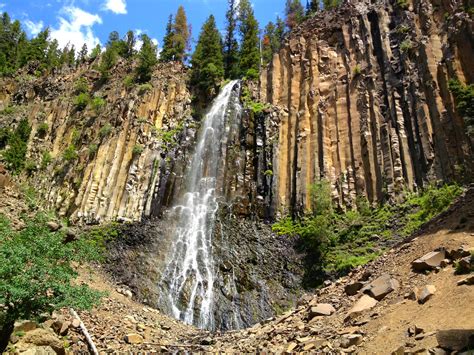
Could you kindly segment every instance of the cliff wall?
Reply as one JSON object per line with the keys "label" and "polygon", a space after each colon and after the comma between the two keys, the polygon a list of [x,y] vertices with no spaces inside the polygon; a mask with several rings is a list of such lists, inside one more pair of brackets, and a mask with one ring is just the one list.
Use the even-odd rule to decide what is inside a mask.
{"label": "cliff wall", "polygon": [[408,1],[405,7],[402,1],[347,1],[339,9],[324,12],[305,22],[291,34],[260,78],[259,99],[276,106],[279,116],[278,144],[273,157],[273,182],[275,191],[275,210],[288,211],[291,206],[301,210],[310,208],[309,184],[324,177],[332,182],[334,198],[342,205],[352,206],[359,195],[366,196],[372,203],[399,196],[407,189],[411,190],[435,181],[465,181],[471,179],[473,170],[472,141],[467,135],[463,120],[457,112],[447,83],[451,79],[457,78],[463,83],[472,83],[474,75],[473,21],[461,1],[427,0]]}

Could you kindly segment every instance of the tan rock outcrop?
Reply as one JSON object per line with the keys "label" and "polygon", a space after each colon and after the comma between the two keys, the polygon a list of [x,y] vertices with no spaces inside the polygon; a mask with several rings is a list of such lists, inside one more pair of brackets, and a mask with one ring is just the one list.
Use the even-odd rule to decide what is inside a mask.
{"label": "tan rock outcrop", "polygon": [[309,209],[310,203],[309,186],[320,178],[330,179],[333,186],[333,196],[341,205],[354,206],[357,196],[365,196],[372,202],[399,198],[407,188],[411,190],[437,180],[465,180],[472,176],[472,143],[466,134],[463,121],[454,108],[453,99],[447,86],[449,80],[457,77],[463,82],[472,82],[474,50],[472,46],[473,21],[462,9],[462,1],[447,2],[416,0],[406,9],[398,5],[396,1],[362,1],[348,0],[338,9],[320,13],[292,32],[279,52],[261,76],[260,99],[280,108],[279,140],[274,167],[278,210],[285,210],[292,207]]}

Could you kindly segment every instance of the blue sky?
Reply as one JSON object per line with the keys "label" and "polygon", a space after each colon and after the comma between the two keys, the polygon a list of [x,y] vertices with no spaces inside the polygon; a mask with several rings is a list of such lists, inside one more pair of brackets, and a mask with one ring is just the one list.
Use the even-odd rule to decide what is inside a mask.
{"label": "blue sky", "polygon": [[[146,33],[161,45],[169,13],[175,13],[179,5],[184,5],[189,21],[192,25],[192,31],[193,37],[196,41],[202,24],[210,14],[214,14],[218,24],[223,33],[225,26],[225,14],[227,7],[227,0],[72,0],[0,0],[0,12],[7,11],[13,19],[19,19],[23,24],[27,33],[31,36],[36,34],[47,26],[51,29],[52,36],[58,40],[61,46],[71,43],[80,48],[84,42],[88,44],[89,49],[97,43],[104,44],[110,32],[116,30],[123,36],[128,29],[141,33]],[[274,19],[283,13],[285,0],[251,0],[261,28],[269,21]]]}

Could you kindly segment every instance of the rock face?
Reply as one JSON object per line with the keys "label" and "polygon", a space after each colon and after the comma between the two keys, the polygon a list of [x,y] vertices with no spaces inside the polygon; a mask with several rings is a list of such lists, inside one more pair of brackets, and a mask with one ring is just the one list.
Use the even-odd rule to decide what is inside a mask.
{"label": "rock face", "polygon": [[[34,164],[29,181],[49,207],[58,210],[61,215],[70,217],[73,222],[95,223],[112,220],[138,220],[152,214],[154,198],[161,194],[175,156],[192,138],[194,121],[191,117],[191,96],[186,86],[186,72],[182,66],[174,64],[161,65],[156,68],[150,86],[126,86],[123,81],[128,76],[133,75],[134,66],[129,63],[120,62],[109,80],[103,85],[98,79],[98,74],[93,68],[94,63],[84,65],[73,71],[64,71],[38,79],[20,76],[17,80],[2,82],[2,104],[16,104],[16,112],[9,117],[0,117],[0,126],[14,127],[22,118],[27,118],[32,128],[26,160]],[[85,79],[91,99],[100,97],[95,105],[90,104],[84,109],[78,108],[73,101],[77,95],[76,84],[80,78]]]}
{"label": "rock face", "polygon": [[309,185],[319,178],[326,178],[332,182],[334,199],[344,205],[353,205],[357,196],[364,195],[372,202],[388,197],[395,199],[402,194],[404,188],[413,189],[435,180],[467,179],[472,176],[473,162],[471,158],[472,142],[465,133],[464,123],[455,110],[447,81],[456,77],[463,82],[472,83],[474,50],[473,43],[473,23],[468,14],[462,11],[462,1],[438,1],[414,0],[405,9],[394,1],[347,0],[339,9],[321,13],[303,24],[291,34],[268,68],[261,73],[260,99],[276,106],[280,110],[279,139],[273,163],[275,197],[278,210],[310,208]]}

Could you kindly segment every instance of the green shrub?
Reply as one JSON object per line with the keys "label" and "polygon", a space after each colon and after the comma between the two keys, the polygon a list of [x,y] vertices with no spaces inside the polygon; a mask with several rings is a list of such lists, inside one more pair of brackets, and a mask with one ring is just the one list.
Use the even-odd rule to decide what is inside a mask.
{"label": "green shrub", "polygon": [[252,68],[248,70],[247,69],[246,75],[245,75],[247,79],[253,80],[257,80],[259,78],[259,74],[258,70]]}
{"label": "green shrub", "polygon": [[75,97],[74,101],[74,105],[75,105],[77,110],[82,110],[86,108],[90,101],[90,97],[89,94],[85,93],[81,93]]}
{"label": "green shrub", "polygon": [[90,309],[99,302],[103,294],[92,290],[87,285],[74,282],[78,275],[73,266],[82,264],[88,261],[100,259],[100,250],[92,243],[85,240],[81,240],[65,243],[65,235],[61,232],[51,232],[46,224],[48,220],[45,215],[37,215],[35,218],[26,222],[26,227],[20,231],[14,231],[5,217],[0,215],[0,304],[4,305],[2,316],[3,330],[7,338],[13,331],[13,323],[19,319],[35,319],[46,313],[50,313],[65,307],[73,307],[79,310]]}
{"label": "green shrub", "polygon": [[451,91],[454,97],[457,111],[462,115],[466,124],[467,131],[469,135],[474,135],[474,84],[466,85],[462,84],[458,79],[451,79],[448,83],[449,90]]}
{"label": "green shrub", "polygon": [[44,151],[42,155],[41,165],[41,169],[44,170],[47,168],[52,161],[52,157],[50,153],[48,151]]}
{"label": "green shrub", "polygon": [[132,154],[135,156],[142,154],[143,150],[144,150],[143,146],[136,144],[133,148]]}
{"label": "green shrub", "polygon": [[119,237],[119,224],[115,222],[105,224],[98,226],[96,226],[87,231],[82,237],[89,243],[93,245],[95,249],[103,251],[107,250],[106,249],[106,243],[112,241],[118,237]]}
{"label": "green shrub", "polygon": [[400,48],[401,52],[405,53],[409,51],[413,48],[413,44],[411,40],[410,39],[406,39],[400,44]]}
{"label": "green shrub", "polygon": [[108,136],[112,131],[113,127],[108,123],[107,123],[99,130],[99,134],[100,138],[104,138]]}
{"label": "green shrub", "polygon": [[359,76],[361,73],[361,68],[359,64],[358,64],[354,67],[353,71],[353,75],[355,76]]}
{"label": "green shrub", "polygon": [[141,84],[139,87],[138,94],[141,95],[142,95],[147,92],[152,90],[153,88],[153,86],[149,83],[144,83],[146,84]]}
{"label": "green shrub", "polygon": [[77,159],[78,158],[78,154],[76,148],[74,144],[70,144],[65,150],[63,154],[63,158],[66,162],[70,162]]}
{"label": "green shrub", "polygon": [[129,75],[124,78],[123,83],[126,88],[130,88],[134,86],[135,82],[133,76]]}
{"label": "green shrub", "polygon": [[31,160],[27,160],[25,163],[25,170],[28,174],[32,174],[33,172],[37,171],[37,166],[35,161]]}
{"label": "green shrub", "polygon": [[26,119],[20,121],[18,126],[14,132],[9,134],[7,143],[9,147],[2,154],[8,168],[12,173],[17,174],[21,172],[25,165],[25,159],[27,151],[27,146],[29,138],[31,131],[31,127]]}
{"label": "green shrub", "polygon": [[265,171],[264,174],[266,176],[273,176],[273,171],[269,169]]}
{"label": "green shrub", "polygon": [[0,114],[4,114],[7,115],[12,114],[16,111],[15,107],[11,106],[8,106],[4,108],[0,113]]}
{"label": "green shrub", "polygon": [[5,127],[4,128],[0,128],[0,149],[4,149],[8,142],[12,134],[11,130],[9,128]]}
{"label": "green shrub", "polygon": [[399,25],[396,29],[396,32],[399,34],[405,34],[409,32],[410,28],[410,27],[404,24]]}
{"label": "green shrub", "polygon": [[100,97],[95,97],[92,101],[92,108],[97,112],[98,112],[104,107],[106,103],[104,99]]}
{"label": "green shrub", "polygon": [[75,83],[74,89],[76,94],[87,93],[89,90],[87,79],[83,77],[80,77]]}
{"label": "green shrub", "polygon": [[41,122],[38,127],[37,132],[39,136],[43,137],[48,133],[49,127],[49,126],[47,122]]}
{"label": "green shrub", "polygon": [[88,153],[89,157],[91,157],[92,158],[96,153],[98,149],[98,146],[95,144],[90,144],[88,147]]}
{"label": "green shrub", "polygon": [[397,5],[401,8],[403,9],[407,9],[409,4],[408,5],[408,0],[397,0]]}

